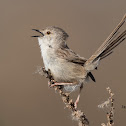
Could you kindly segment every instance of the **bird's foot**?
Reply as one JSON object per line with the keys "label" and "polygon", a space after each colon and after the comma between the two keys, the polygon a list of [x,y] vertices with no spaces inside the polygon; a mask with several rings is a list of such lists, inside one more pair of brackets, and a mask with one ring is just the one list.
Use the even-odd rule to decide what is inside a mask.
{"label": "bird's foot", "polygon": [[50,88],[55,86],[55,82],[56,84],[55,80],[50,80],[49,82],[48,80],[48,85]]}

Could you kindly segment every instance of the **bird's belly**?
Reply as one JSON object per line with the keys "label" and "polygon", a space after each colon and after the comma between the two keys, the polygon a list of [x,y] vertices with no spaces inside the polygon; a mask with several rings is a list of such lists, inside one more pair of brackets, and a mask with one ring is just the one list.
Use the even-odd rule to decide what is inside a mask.
{"label": "bird's belly", "polygon": [[[41,55],[43,59],[44,67],[45,65],[45,69],[47,72],[50,68],[51,71],[51,69],[54,65],[55,61],[55,59],[53,55],[55,55],[52,53],[54,52],[49,49],[50,48],[45,48],[43,49],[42,47],[41,51]],[[52,66],[52,67],[51,68],[51,66]]]}
{"label": "bird's belly", "polygon": [[62,61],[58,59],[52,66],[52,63],[49,67],[53,76],[55,80],[55,81],[60,82],[68,82],[73,83],[71,82],[76,83],[74,82],[79,83],[84,79],[85,79],[86,75],[87,75],[86,71],[85,71],[83,66],[77,65],[73,63],[64,61]]}
{"label": "bird's belly", "polygon": [[57,58],[54,58],[56,59],[46,56],[48,57],[44,57],[47,59],[43,59],[46,70],[50,69],[52,75],[55,81],[61,83],[73,83],[75,84],[71,85],[68,84],[64,86],[65,91],[70,92],[74,91],[80,88],[81,84],[85,81],[87,75],[86,71],[85,71],[83,66],[69,62],[67,62],[61,59]]}
{"label": "bird's belly", "polygon": [[43,49],[41,53],[42,53],[43,60],[45,67],[45,68],[48,72],[48,69],[50,69],[51,73],[52,74],[55,81],[60,82],[68,82],[72,83],[74,82],[79,83],[84,79],[86,78],[87,74],[87,73],[84,68],[83,66],[70,62],[67,61],[67,60],[59,58],[60,57],[55,56],[54,57],[55,53],[54,54],[52,49],[50,52],[49,48],[47,51],[47,49]]}

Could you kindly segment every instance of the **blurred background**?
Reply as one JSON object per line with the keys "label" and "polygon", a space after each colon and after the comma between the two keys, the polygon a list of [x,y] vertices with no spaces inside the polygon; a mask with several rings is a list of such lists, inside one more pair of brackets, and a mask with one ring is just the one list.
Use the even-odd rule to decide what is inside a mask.
{"label": "blurred background", "polygon": [[[68,44],[73,50],[88,59],[108,36],[120,21],[126,12],[126,0],[91,0],[93,1],[85,0],[0,0],[0,126],[47,126],[51,125],[54,126],[75,126],[78,124],[71,120],[70,110],[64,109],[65,105],[63,104],[59,94],[52,89],[48,88],[47,79],[40,75],[35,73],[37,66],[44,66],[41,58],[39,46],[36,38],[30,37],[37,34],[30,29],[34,28],[39,29],[45,28],[47,26],[58,26],[64,29],[69,35]],[[126,122],[125,118],[126,116],[126,109],[122,108],[122,105],[126,106],[126,66],[125,68],[126,60],[126,40],[118,47],[117,47],[112,55],[102,61],[97,71],[92,71],[96,79],[96,83],[91,81],[87,84],[85,84],[78,107],[85,113],[90,122],[90,126],[100,126],[101,123],[106,122],[106,110],[99,109],[97,105],[105,101],[109,96],[106,90],[106,87],[110,87],[114,93],[115,103],[115,126],[119,125],[124,126]],[[126,25],[124,27],[126,30]]]}

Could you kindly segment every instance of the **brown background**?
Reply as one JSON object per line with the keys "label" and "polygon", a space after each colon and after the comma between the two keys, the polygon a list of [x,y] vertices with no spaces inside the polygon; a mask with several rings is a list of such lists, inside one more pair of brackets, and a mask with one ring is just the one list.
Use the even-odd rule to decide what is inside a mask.
{"label": "brown background", "polygon": [[[66,109],[59,96],[53,89],[49,89],[47,85],[47,79],[38,74],[35,74],[36,66],[42,66],[43,64],[40,54],[40,50],[36,39],[29,36],[36,35],[31,29],[34,28],[40,29],[52,25],[58,26],[64,29],[70,36],[68,44],[74,51],[87,58],[97,49],[119,22],[124,14],[126,13],[126,0],[56,0],[0,0],[0,126],[67,126],[78,125],[73,121],[71,119],[70,112]],[[80,103],[78,107],[84,111],[90,121],[90,126],[100,126],[100,123],[106,122],[106,111],[97,108],[97,105],[107,99],[108,95],[105,88],[110,86],[115,94],[115,105],[116,109],[115,118],[115,126],[125,126],[126,120],[126,109],[122,109],[122,105],[126,105],[126,66],[125,68],[126,60],[126,41],[118,47],[113,54],[104,60],[100,65],[97,71],[93,71],[94,75],[96,78],[97,83],[90,82],[84,86],[84,90],[82,91]]]}

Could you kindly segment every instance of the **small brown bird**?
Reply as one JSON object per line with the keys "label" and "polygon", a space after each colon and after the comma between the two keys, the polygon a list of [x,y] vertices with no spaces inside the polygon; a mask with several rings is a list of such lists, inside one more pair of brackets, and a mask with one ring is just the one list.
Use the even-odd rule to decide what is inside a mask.
{"label": "small brown bird", "polygon": [[[48,27],[42,30],[32,29],[40,33],[40,35],[38,36],[31,36],[34,37],[38,37],[38,40],[41,52],[41,56],[42,56],[45,68],[46,71],[50,70],[53,77],[55,81],[53,85],[51,86],[62,85],[66,91],[70,91],[70,92],[75,90],[79,88],[81,93],[81,90],[83,86],[84,83],[87,82],[88,78],[91,78],[94,82],[95,80],[95,79],[91,72],[92,70],[97,69],[98,66],[100,61],[112,53],[114,48],[124,41],[126,36],[126,30],[122,31],[124,32],[119,33],[119,30],[126,21],[126,14],[121,21],[109,36],[104,42],[90,58],[88,59],[81,57],[73,51],[68,47],[66,41],[68,37],[68,34],[62,29],[58,27],[53,27],[55,26]],[[78,101],[79,103],[80,94],[80,92],[75,103],[76,108],[77,106]]]}

